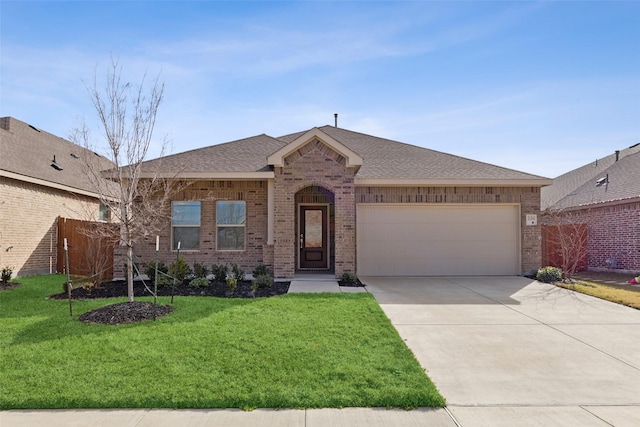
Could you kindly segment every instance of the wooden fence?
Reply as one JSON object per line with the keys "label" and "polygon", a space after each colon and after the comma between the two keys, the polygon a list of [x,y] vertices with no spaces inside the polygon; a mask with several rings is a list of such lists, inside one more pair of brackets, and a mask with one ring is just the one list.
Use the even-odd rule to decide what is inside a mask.
{"label": "wooden fence", "polygon": [[543,225],[541,230],[542,232],[542,265],[562,268],[563,264],[563,245],[565,246],[564,250],[564,254],[569,257],[567,263],[576,266],[575,271],[582,271],[587,270],[588,266],[587,236],[588,230],[586,224],[566,224],[564,225]]}
{"label": "wooden fence", "polygon": [[99,227],[112,227],[108,224],[58,217],[57,272],[66,273],[64,245],[64,239],[67,239],[69,259],[69,270],[70,274],[86,276],[94,276],[100,279],[109,279],[113,278],[114,256],[114,244],[109,242],[108,238],[95,236],[96,233],[86,232]]}

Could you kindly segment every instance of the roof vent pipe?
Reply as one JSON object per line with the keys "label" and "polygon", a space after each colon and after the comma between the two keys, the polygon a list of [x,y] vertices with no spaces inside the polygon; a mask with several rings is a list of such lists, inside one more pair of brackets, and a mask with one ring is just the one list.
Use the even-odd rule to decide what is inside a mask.
{"label": "roof vent pipe", "polygon": [[338,125],[338,113],[334,113],[334,124],[335,122],[334,127],[336,127],[337,129]]}
{"label": "roof vent pipe", "polygon": [[615,153],[615,161],[617,162],[619,159],[620,150],[616,150]]}

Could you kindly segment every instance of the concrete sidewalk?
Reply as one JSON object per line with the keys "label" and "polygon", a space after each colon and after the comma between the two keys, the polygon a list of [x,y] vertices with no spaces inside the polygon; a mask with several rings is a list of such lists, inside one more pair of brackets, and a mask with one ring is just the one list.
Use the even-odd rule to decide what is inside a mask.
{"label": "concrete sidewalk", "polygon": [[249,412],[238,410],[176,410],[162,409],[106,410],[14,411],[0,412],[0,426],[5,427],[134,427],[201,427],[208,426],[241,427],[281,427],[380,427],[384,426],[403,427],[455,427],[456,425],[445,409],[419,409],[408,411],[400,409],[370,408],[343,408],[345,409],[283,410],[259,409]]}

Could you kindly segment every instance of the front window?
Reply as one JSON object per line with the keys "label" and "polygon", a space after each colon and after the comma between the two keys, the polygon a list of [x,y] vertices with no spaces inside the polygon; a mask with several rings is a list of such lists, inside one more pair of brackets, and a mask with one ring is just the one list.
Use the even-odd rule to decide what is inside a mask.
{"label": "front window", "polygon": [[244,201],[217,201],[216,206],[217,245],[218,251],[237,251],[246,249],[245,248],[246,205]]}
{"label": "front window", "polygon": [[200,202],[172,202],[172,249],[177,251],[179,242],[181,250],[195,250],[199,249],[200,237]]}
{"label": "front window", "polygon": [[102,222],[106,222],[110,220],[110,212],[109,208],[106,204],[102,203],[100,203],[99,208],[99,215],[98,220]]}

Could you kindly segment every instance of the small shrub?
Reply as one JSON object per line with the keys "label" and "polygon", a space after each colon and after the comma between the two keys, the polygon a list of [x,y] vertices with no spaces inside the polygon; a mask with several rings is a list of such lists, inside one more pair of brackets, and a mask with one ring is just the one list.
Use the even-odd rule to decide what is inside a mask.
{"label": "small shrub", "polygon": [[558,282],[562,280],[562,273],[561,269],[555,267],[547,266],[539,269],[536,275],[536,280],[546,283],[551,283]]}
{"label": "small shrub", "polygon": [[274,279],[269,275],[260,275],[256,277],[255,277],[252,283],[252,288],[255,292],[258,289],[270,288],[273,284],[274,283]]}
{"label": "small shrub", "polygon": [[189,282],[189,286],[194,288],[198,288],[205,287],[209,285],[209,280],[205,277],[196,277]]}
{"label": "small shrub", "polygon": [[196,262],[193,265],[193,272],[196,278],[206,278],[209,273],[209,269],[204,265]]}
{"label": "small shrub", "polygon": [[175,277],[178,283],[182,283],[188,275],[192,274],[191,269],[184,259],[182,255],[179,255],[177,259],[173,262],[169,268],[169,273]]}
{"label": "small shrub", "polygon": [[[151,281],[155,280],[155,275],[156,261],[153,261],[148,264],[147,265],[144,271],[147,276]],[[167,274],[168,272],[168,267],[161,261],[160,260],[157,264],[158,271],[158,275],[159,279],[163,274],[161,273]]]}
{"label": "small shrub", "polygon": [[344,272],[341,277],[341,281],[345,284],[355,284],[357,280],[357,279],[356,275],[350,272]]}
{"label": "small shrub", "polygon": [[271,276],[271,274],[267,267],[263,264],[260,264],[256,266],[252,272],[253,277],[264,276]]}
{"label": "small shrub", "polygon": [[217,282],[221,283],[225,283],[226,281],[227,276],[228,272],[228,268],[227,266],[223,264],[219,265],[214,264],[211,268],[211,272],[214,276],[214,280]]}
{"label": "small shrub", "polygon": [[0,270],[0,282],[7,282],[12,278],[13,268],[8,266],[6,266]]}
{"label": "small shrub", "polygon": [[160,272],[159,272],[157,285],[158,287],[162,287],[171,286],[173,283],[173,277],[172,277],[167,274],[160,274]]}
{"label": "small shrub", "polygon": [[232,277],[238,281],[244,281],[245,277],[245,271],[241,269],[235,264],[236,263],[232,264]]}
{"label": "small shrub", "polygon": [[237,279],[234,277],[227,277],[226,279],[226,283],[229,290],[229,291],[233,291],[236,289],[237,285]]}

